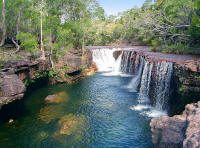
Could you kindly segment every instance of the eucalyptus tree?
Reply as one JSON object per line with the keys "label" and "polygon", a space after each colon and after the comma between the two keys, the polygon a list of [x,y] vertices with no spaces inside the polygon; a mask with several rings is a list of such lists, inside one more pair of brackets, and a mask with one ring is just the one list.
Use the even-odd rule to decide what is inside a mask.
{"label": "eucalyptus tree", "polygon": [[6,37],[6,3],[5,5],[6,1],[7,0],[2,0],[2,10],[1,8],[2,12],[2,23],[0,25],[1,25],[1,29],[0,32],[2,32],[1,40],[0,43],[0,47],[4,45]]}

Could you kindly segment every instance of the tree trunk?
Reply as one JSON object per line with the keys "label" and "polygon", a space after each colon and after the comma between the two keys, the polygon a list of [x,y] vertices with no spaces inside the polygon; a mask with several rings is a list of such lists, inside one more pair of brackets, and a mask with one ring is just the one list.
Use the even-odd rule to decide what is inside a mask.
{"label": "tree trunk", "polygon": [[53,59],[53,50],[51,48],[50,58],[49,56],[50,60],[52,69],[55,70],[55,67]]}
{"label": "tree trunk", "polygon": [[84,56],[85,48],[85,33],[84,33],[82,41],[82,52]]}
{"label": "tree trunk", "polygon": [[15,53],[19,52],[20,48],[19,44],[16,42],[14,38],[12,38],[12,41],[16,48],[16,51],[13,53]]}
{"label": "tree trunk", "polygon": [[52,69],[55,70],[54,61],[53,60],[53,56],[52,43],[53,42],[51,30],[50,31],[49,41],[50,51],[50,58],[49,56],[50,60]]}
{"label": "tree trunk", "polygon": [[21,15],[21,8],[20,11],[19,10],[17,19],[16,28],[16,34],[19,34],[19,28]]}
{"label": "tree trunk", "polygon": [[2,34],[1,38],[0,47],[4,45],[5,44],[6,34],[6,26],[5,22],[6,24],[5,19],[6,12],[5,8],[6,10],[5,4],[5,0],[2,0],[2,28],[1,28],[3,33]]}
{"label": "tree trunk", "polygon": [[43,12],[40,12],[41,17],[40,22],[40,49],[42,54],[41,57],[42,60],[46,60],[44,48],[43,39]]}

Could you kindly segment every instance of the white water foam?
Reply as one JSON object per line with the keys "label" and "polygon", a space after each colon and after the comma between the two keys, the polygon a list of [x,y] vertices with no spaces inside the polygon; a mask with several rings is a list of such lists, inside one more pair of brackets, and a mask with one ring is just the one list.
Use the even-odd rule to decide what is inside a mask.
{"label": "white water foam", "polygon": [[132,106],[130,108],[131,110],[140,111],[144,110],[149,109],[152,107],[148,105],[144,105],[138,104],[140,105]]}
{"label": "white water foam", "polygon": [[120,76],[122,74],[121,71],[121,66],[122,54],[116,59],[118,60],[114,60],[111,71],[106,73],[104,73],[101,75],[108,76]]}
{"label": "white water foam", "polygon": [[157,109],[149,105],[145,105],[139,104],[137,105],[131,106],[130,109],[134,111],[139,111],[141,115],[146,116],[151,118],[163,116],[167,115],[167,112],[160,110]]}
{"label": "white water foam", "polygon": [[167,114],[167,112],[159,110],[158,110],[154,108],[155,109],[150,109],[152,110],[142,112],[141,114],[149,117],[152,118],[164,116],[168,115]]}

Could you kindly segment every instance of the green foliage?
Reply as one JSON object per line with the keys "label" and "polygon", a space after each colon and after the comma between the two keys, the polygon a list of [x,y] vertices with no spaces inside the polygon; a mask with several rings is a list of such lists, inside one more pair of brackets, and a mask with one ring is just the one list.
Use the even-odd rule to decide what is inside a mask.
{"label": "green foliage", "polygon": [[[116,41],[125,40],[132,43],[151,46],[153,51],[157,51],[159,49],[164,52],[186,53],[191,48],[199,47],[200,43],[200,1],[198,0],[193,1],[183,0],[157,0],[156,2],[152,0],[146,0],[141,8],[133,8],[117,16],[110,16],[106,17],[103,9],[96,0],[39,0],[6,0],[6,23],[7,37],[11,37],[19,39],[22,47],[32,53],[35,53],[36,49],[40,47],[40,42],[44,44],[44,50],[52,53],[55,59],[64,53],[69,49],[80,49],[84,50],[84,47],[88,45],[108,45]],[[198,49],[193,49],[196,54]],[[42,35],[42,41],[41,38],[41,33]]]}
{"label": "green foliage", "polygon": [[33,35],[29,33],[21,32],[17,35],[17,39],[20,40],[21,44],[22,47],[27,51],[32,53],[36,52],[38,44],[37,46],[37,38]]}
{"label": "green foliage", "polygon": [[[105,18],[104,10],[103,9],[96,0],[56,0],[58,1],[52,0],[6,0],[6,36],[12,38],[17,38],[21,44],[21,47],[30,52],[35,53],[36,49],[42,47],[40,45],[43,41],[44,51],[53,51],[54,56],[52,57],[57,57],[66,52],[67,49],[81,49],[85,46],[88,41],[88,31],[90,27],[92,20],[104,20]],[[0,5],[0,9],[2,9],[2,5]],[[42,33],[42,41],[41,39],[41,35]],[[0,4],[2,4],[1,0]],[[0,17],[1,20],[1,14]],[[0,24],[1,27],[1,21]]]}
{"label": "green foliage", "polygon": [[52,69],[50,70],[49,70],[41,72],[35,74],[34,79],[32,79],[28,78],[24,80],[24,83],[26,87],[27,87],[36,82],[39,80],[43,79],[44,78],[48,78],[46,79],[51,78],[52,78],[56,76],[57,74],[57,72]]}
{"label": "green foliage", "polygon": [[178,0],[180,1],[174,0],[159,0],[153,3],[153,0],[146,0],[144,4],[141,8],[133,8],[123,13],[121,17],[116,21],[122,25],[121,30],[121,37],[118,36],[119,39],[124,40],[128,40],[129,42],[136,43],[141,45],[145,45],[152,46],[152,51],[158,51],[159,48],[162,52],[179,53],[196,53],[200,49],[192,50],[191,51],[191,47],[198,47],[200,43],[200,2],[198,1]]}
{"label": "green foliage", "polygon": [[165,49],[163,49],[163,52],[168,53],[173,53],[180,54],[187,53],[187,51],[189,48],[187,45],[179,43],[175,44],[173,44],[165,46]]}

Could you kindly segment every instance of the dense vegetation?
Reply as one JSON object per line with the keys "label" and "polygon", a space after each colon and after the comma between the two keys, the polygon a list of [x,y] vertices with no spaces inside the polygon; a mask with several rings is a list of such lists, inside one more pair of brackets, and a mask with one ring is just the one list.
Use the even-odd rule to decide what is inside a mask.
{"label": "dense vegetation", "polygon": [[1,7],[0,7],[2,14],[0,18],[1,22],[0,27],[0,46],[2,46],[7,42],[12,42],[15,46],[17,48],[16,52],[24,49],[29,52],[36,54],[39,48],[41,52],[41,59],[45,59],[45,51],[48,51],[52,53],[56,56],[68,49],[83,49],[88,36],[88,29],[92,24],[92,20],[99,20],[104,19],[104,11],[95,0],[31,0],[1,0],[0,3]]}
{"label": "dense vegetation", "polygon": [[127,40],[131,42],[135,42],[140,44],[152,46],[152,50],[156,51],[160,50],[164,52],[181,53],[200,53],[200,49],[198,48],[200,44],[200,0],[159,0],[153,3],[152,0],[146,0],[144,4],[141,8],[134,8],[128,11],[123,13],[119,19],[115,22],[122,25],[120,33],[120,38]]}
{"label": "dense vegetation", "polygon": [[96,0],[19,0],[0,0],[0,11],[2,12],[0,18],[0,46],[4,46],[6,42],[11,42],[16,48],[16,53],[20,50],[25,50],[33,54],[34,54],[41,50],[41,58],[45,60],[45,51],[52,52],[55,58],[69,49],[82,49],[83,52],[86,45],[107,45],[115,42],[126,41],[133,44],[142,45],[149,45],[153,51],[157,51],[177,53],[186,53],[199,54],[200,36],[200,0],[158,0],[154,2],[151,0],[146,0],[141,8],[133,8],[116,16],[105,16],[103,8],[98,3]]}

